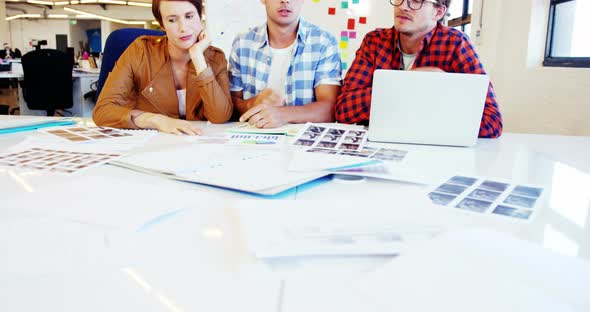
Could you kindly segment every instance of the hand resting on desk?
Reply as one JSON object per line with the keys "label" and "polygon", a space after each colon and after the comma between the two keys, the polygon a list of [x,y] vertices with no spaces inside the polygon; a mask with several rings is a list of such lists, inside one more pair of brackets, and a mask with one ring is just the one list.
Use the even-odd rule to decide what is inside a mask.
{"label": "hand resting on desk", "polygon": [[189,122],[185,120],[171,118],[160,114],[156,114],[152,113],[144,112],[132,120],[137,127],[146,129],[147,128],[156,129],[163,132],[179,135],[183,134],[194,135],[198,135],[202,134],[202,130]]}
{"label": "hand resting on desk", "polygon": [[283,115],[285,102],[285,96],[271,89],[268,88],[261,91],[253,100],[254,101],[253,106],[240,117],[241,122],[247,122],[259,128],[273,128],[281,126],[287,123]]}

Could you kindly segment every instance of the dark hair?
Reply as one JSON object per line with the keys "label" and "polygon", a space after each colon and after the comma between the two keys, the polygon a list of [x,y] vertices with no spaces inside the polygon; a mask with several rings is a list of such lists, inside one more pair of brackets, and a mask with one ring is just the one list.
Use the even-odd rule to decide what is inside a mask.
{"label": "dark hair", "polygon": [[437,0],[437,2],[439,5],[443,5],[448,9],[450,7],[451,3],[452,0]]}
{"label": "dark hair", "polygon": [[163,1],[181,1],[188,2],[194,5],[197,10],[199,17],[199,19],[202,15],[202,0],[152,0],[152,12],[154,16],[161,26],[163,25],[162,18],[160,11],[160,3]]}
{"label": "dark hair", "polygon": [[[445,15],[447,14],[452,0],[437,0],[437,5],[439,6],[443,6],[443,4],[446,8],[446,10]],[[444,22],[445,17],[444,15],[438,22]]]}

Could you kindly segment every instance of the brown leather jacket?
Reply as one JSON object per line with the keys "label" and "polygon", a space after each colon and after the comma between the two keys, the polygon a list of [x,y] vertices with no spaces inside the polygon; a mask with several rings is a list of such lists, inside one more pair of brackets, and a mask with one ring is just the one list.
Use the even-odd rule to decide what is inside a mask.
{"label": "brown leather jacket", "polygon": [[[170,57],[168,50],[168,41],[166,36],[141,36],[128,47],[116,63],[103,88],[93,112],[93,120],[97,125],[121,128],[136,128],[131,119],[131,111],[136,110],[161,114],[174,118],[179,118],[178,102]],[[229,89],[229,81],[227,71],[227,63],[223,51],[214,47],[210,47],[203,53],[208,66],[201,74],[197,75],[194,67],[190,61],[186,97],[186,120],[208,120],[214,123],[224,123],[231,117],[233,110]]]}

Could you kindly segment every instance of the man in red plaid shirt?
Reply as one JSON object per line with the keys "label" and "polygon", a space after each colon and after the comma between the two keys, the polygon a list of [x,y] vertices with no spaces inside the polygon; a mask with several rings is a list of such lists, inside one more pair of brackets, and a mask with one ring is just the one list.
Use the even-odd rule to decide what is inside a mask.
{"label": "man in red plaid shirt", "polygon": [[[395,26],[389,29],[378,29],[366,35],[347,74],[335,107],[336,120],[345,123],[368,123],[371,99],[373,73],[377,69],[412,70],[422,70],[477,74],[486,74],[478,56],[468,38],[464,33],[440,24],[452,0],[389,0],[394,7]],[[493,87],[490,83],[478,137],[495,138],[501,135],[503,126]]]}

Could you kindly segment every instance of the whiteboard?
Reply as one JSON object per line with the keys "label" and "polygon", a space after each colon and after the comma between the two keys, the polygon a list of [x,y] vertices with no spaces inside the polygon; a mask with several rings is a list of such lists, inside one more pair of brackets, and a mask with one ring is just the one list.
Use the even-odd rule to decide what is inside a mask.
{"label": "whiteboard", "polygon": [[[393,8],[387,0],[304,0],[302,15],[306,20],[327,30],[333,34],[339,42],[344,74],[354,59],[356,51],[360,46],[366,33],[377,28],[390,28],[393,24]],[[206,18],[205,23],[214,45],[222,49],[228,58],[233,40],[237,34],[247,31],[255,26],[263,24],[266,20],[265,6],[258,0],[211,0],[206,2]]]}

